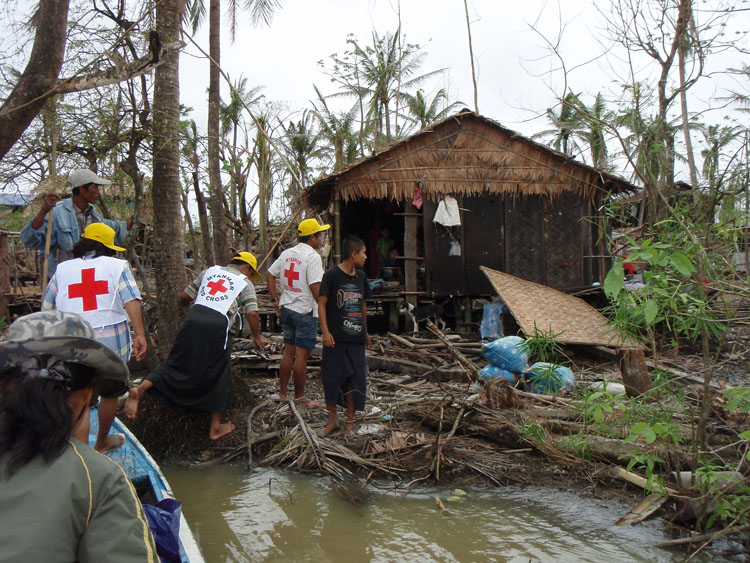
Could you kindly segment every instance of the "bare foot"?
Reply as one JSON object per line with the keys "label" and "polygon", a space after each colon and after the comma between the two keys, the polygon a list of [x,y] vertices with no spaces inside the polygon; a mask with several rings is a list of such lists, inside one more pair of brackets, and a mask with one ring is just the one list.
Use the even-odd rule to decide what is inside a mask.
{"label": "bare foot", "polygon": [[120,433],[115,433],[117,434],[108,435],[105,440],[103,444],[96,443],[94,447],[95,450],[101,453],[106,453],[114,450],[122,446],[125,441],[125,436]]}
{"label": "bare foot", "polygon": [[210,440],[217,440],[222,437],[230,433],[236,429],[234,425],[231,421],[225,423],[219,424],[217,428],[211,430],[210,435]]}
{"label": "bare foot", "polygon": [[335,431],[339,429],[339,424],[335,422],[329,422],[325,428],[324,427],[323,434],[324,436],[329,435]]}
{"label": "bare foot", "polygon": [[355,436],[354,427],[353,429],[354,424],[353,421],[347,420],[345,424],[345,435],[347,438],[351,438]]}
{"label": "bare foot", "polygon": [[300,406],[307,408],[313,408],[320,407],[320,404],[308,398],[308,397],[303,396],[301,397],[295,397],[295,403]]}
{"label": "bare foot", "polygon": [[140,390],[136,387],[130,391],[126,399],[124,407],[125,413],[128,419],[135,419],[137,414],[138,405],[140,398]]}

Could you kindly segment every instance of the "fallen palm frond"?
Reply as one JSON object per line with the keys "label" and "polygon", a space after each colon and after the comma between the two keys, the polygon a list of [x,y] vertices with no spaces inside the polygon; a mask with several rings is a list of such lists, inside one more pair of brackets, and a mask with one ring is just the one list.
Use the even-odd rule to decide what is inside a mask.
{"label": "fallen palm frond", "polygon": [[[280,444],[260,461],[260,465],[284,465],[302,470],[315,470],[319,469],[339,479],[343,479],[345,475],[352,475],[351,470],[341,462],[347,462],[356,466],[371,469],[386,474],[395,476],[396,472],[377,460],[363,458],[342,444],[324,437],[315,437],[317,454],[312,452],[307,436],[300,426],[295,426],[283,435]],[[322,460],[319,467],[318,463],[319,455]]]}

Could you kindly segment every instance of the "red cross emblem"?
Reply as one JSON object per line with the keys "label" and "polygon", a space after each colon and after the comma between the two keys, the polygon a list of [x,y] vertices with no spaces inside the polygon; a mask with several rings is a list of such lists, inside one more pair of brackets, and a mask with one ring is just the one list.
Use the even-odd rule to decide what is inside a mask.
{"label": "red cross emblem", "polygon": [[284,271],[284,275],[287,280],[287,285],[294,288],[294,281],[299,280],[300,276],[299,272],[295,271],[295,264],[296,263],[292,262],[287,270]]}
{"label": "red cross emblem", "polygon": [[224,286],[224,279],[220,279],[217,281],[211,281],[206,284],[209,289],[209,295],[215,295],[218,293],[224,293],[229,289]]}
{"label": "red cross emblem", "polygon": [[82,278],[81,283],[71,284],[68,289],[68,294],[69,298],[82,298],[83,307],[83,311],[91,311],[97,309],[97,295],[104,295],[109,293],[107,280],[95,281],[95,268],[81,269],[81,274]]}

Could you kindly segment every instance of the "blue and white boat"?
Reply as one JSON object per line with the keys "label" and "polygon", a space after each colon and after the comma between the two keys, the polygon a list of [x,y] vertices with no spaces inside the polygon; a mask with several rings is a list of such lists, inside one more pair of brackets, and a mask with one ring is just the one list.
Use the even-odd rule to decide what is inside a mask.
{"label": "blue and white boat", "polygon": [[[111,433],[122,433],[125,437],[125,441],[121,447],[106,454],[123,467],[134,486],[143,504],[155,504],[164,499],[175,499],[166,479],[162,473],[158,465],[141,443],[119,419],[115,418],[112,428]],[[185,563],[205,563],[204,557],[186,521],[182,511],[180,517],[179,537],[180,543],[180,562]],[[98,418],[96,409],[92,409],[90,416],[90,425],[89,442],[93,448],[98,430]]]}

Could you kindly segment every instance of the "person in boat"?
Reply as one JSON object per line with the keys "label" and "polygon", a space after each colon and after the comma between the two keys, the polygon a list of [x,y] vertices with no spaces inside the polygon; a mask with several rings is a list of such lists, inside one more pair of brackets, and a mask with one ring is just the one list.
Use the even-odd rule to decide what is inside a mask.
{"label": "person in boat", "polygon": [[[320,405],[305,396],[308,358],[316,343],[318,327],[318,301],[320,284],[324,271],[321,256],[315,251],[323,246],[326,232],[331,225],[322,225],[313,217],[300,222],[298,226],[298,244],[285,250],[269,268],[266,274],[267,287],[277,314],[281,320],[284,343],[284,350],[279,370],[280,380],[279,400],[287,400],[289,378],[293,377],[295,401],[303,407],[316,407]],[[279,299],[276,280],[277,276],[281,278],[282,291]]]}
{"label": "person in boat", "polygon": [[166,363],[150,373],[139,386],[131,390],[125,404],[125,414],[132,419],[136,417],[139,402],[146,392],[151,392],[168,407],[178,411],[195,410],[211,413],[209,436],[211,440],[216,440],[235,430],[232,421],[221,423],[221,413],[231,407],[232,401],[231,339],[230,330],[236,318],[243,314],[247,317],[257,349],[262,350],[264,345],[261,335],[256,293],[251,280],[261,280],[255,256],[248,252],[241,252],[232,258],[227,267],[214,266],[202,272],[182,293],[181,301],[186,304],[194,302],[175,340]]}
{"label": "person in boat", "polygon": [[[42,311],[55,309],[78,314],[92,326],[96,339],[117,353],[121,360],[127,364],[134,348],[136,360],[141,361],[147,353],[147,343],[141,312],[141,296],[128,262],[115,257],[116,253],[125,249],[114,244],[115,230],[103,223],[92,223],[86,227],[82,237],[73,248],[73,259],[59,264],[48,285],[42,305]],[[117,398],[128,391],[127,382],[103,382],[99,392],[101,396],[98,411],[99,428],[94,449],[104,453],[120,447],[126,438],[121,434],[108,435],[117,411]],[[82,441],[88,440],[88,427],[81,427],[81,434],[75,436]],[[128,320],[132,323],[135,334],[134,343],[131,338]]]}
{"label": "person in boat", "polygon": [[341,263],[325,272],[320,286],[319,315],[323,341],[323,353],[321,374],[329,420],[323,434],[329,434],[338,428],[337,404],[345,405],[347,410],[345,429],[347,436],[352,436],[355,410],[365,410],[367,368],[364,347],[372,342],[367,330],[367,312],[365,299],[371,297],[371,290],[363,269],[367,258],[365,242],[356,237],[349,237],[342,243],[342,254],[345,258]]}
{"label": "person in boat", "polygon": [[87,419],[92,395],[101,381],[127,382],[128,369],[115,353],[95,339],[92,328],[77,315],[58,311],[36,312],[18,319],[9,326],[5,341],[0,342],[0,520],[0,543],[3,561],[100,561],[137,562],[157,560],[156,548],[140,502],[131,483],[122,468],[109,458],[96,452],[74,437],[73,428]]}

